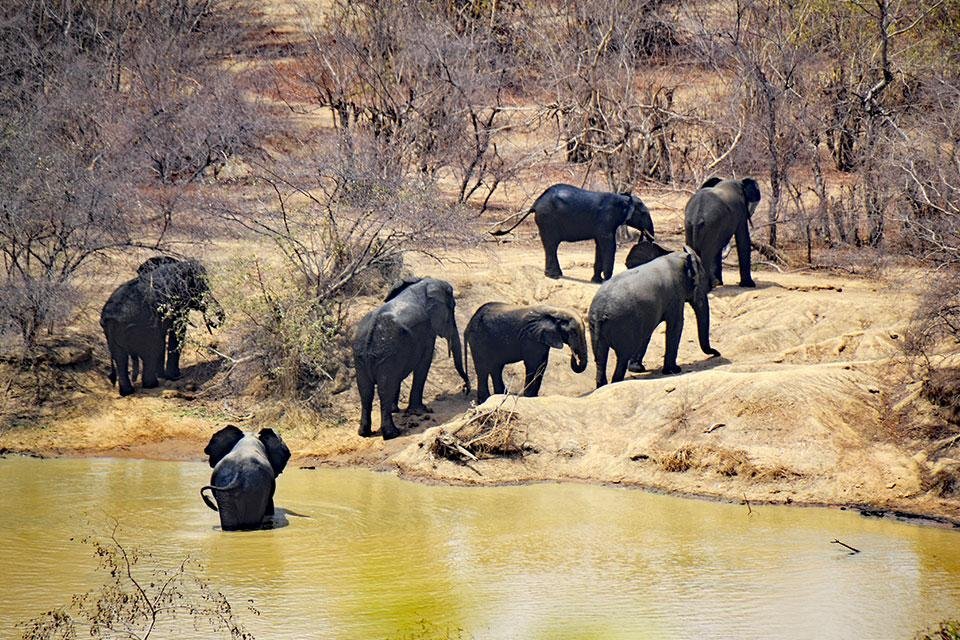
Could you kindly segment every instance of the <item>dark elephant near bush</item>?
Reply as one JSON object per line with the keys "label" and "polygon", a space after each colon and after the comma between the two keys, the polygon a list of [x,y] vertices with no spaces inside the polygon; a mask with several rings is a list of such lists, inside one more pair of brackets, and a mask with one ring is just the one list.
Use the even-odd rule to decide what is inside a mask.
{"label": "dark elephant near bush", "polygon": [[652,240],[654,236],[654,227],[649,210],[640,199],[628,193],[624,194],[591,191],[565,184],[555,184],[542,193],[536,200],[528,212],[511,228],[493,233],[499,236],[509,232],[533,212],[545,253],[545,275],[550,278],[559,278],[563,274],[556,254],[560,242],[570,242],[594,240],[596,245],[592,282],[600,282],[611,277],[615,260],[617,229],[622,225],[633,227]]}
{"label": "dark elephant near bush", "polygon": [[[278,434],[269,428],[263,429],[257,435],[247,434],[234,425],[229,425],[214,434],[204,450],[213,469],[210,484],[201,488],[200,493],[207,506],[219,513],[222,530],[226,531],[259,528],[265,517],[274,515],[274,496],[277,478],[283,471],[290,457],[290,451]],[[212,491],[216,504],[205,494]]]}
{"label": "dark elephant near bush", "polygon": [[152,258],[140,266],[138,277],[123,284],[113,292],[102,309],[100,323],[106,338],[111,358],[110,381],[119,383],[120,395],[125,396],[133,392],[132,382],[136,379],[142,362],[143,388],[157,387],[159,377],[175,379],[180,377],[179,360],[187,329],[189,312],[194,309],[203,313],[207,329],[220,325],[223,318],[222,308],[210,292],[206,270],[198,261],[160,257]]}
{"label": "dark elephant near bush", "polygon": [[751,275],[751,242],[749,228],[752,215],[761,198],[760,188],[752,177],[741,180],[721,180],[715,177],[706,181],[690,199],[685,208],[685,243],[696,251],[710,276],[708,280],[711,287],[722,284],[722,251],[733,237],[736,241],[741,287],[756,287]]}
{"label": "dark elephant near bush", "polygon": [[709,288],[706,271],[696,253],[686,246],[683,251],[673,252],[620,274],[602,285],[592,301],[589,312],[589,321],[594,357],[597,368],[597,387],[607,384],[606,367],[609,349],[613,347],[617,360],[612,382],[623,380],[630,360],[634,358],[642,371],[642,361],[653,332],[661,322],[666,322],[666,344],[663,368],[664,375],[681,372],[676,363],[684,319],[684,303],[690,303],[697,317],[700,348],[706,354],[719,357],[720,353],[711,347],[709,339],[709,305],[707,295]]}
{"label": "dark elephant near bush", "polygon": [[423,401],[424,384],[432,363],[437,335],[445,338],[453,356],[456,369],[463,380],[465,392],[469,392],[469,379],[464,369],[461,341],[455,317],[455,300],[452,286],[445,281],[431,278],[405,280],[391,290],[382,306],[368,313],[359,323],[353,343],[353,350],[357,383],[361,401],[360,436],[371,436],[371,414],[375,388],[379,395],[382,437],[386,440],[400,435],[391,414],[396,411],[402,381],[412,372],[413,376],[407,414],[430,413]]}
{"label": "dark elephant near bush", "polygon": [[488,378],[492,378],[495,393],[505,393],[503,369],[506,364],[523,361],[525,368],[524,396],[533,397],[538,395],[551,348],[561,349],[567,343],[572,351],[570,366],[575,373],[583,373],[588,362],[585,332],[582,322],[571,313],[545,306],[524,307],[497,302],[483,304],[473,315],[464,332],[464,360],[471,349],[477,378],[477,402],[483,402],[490,396]]}

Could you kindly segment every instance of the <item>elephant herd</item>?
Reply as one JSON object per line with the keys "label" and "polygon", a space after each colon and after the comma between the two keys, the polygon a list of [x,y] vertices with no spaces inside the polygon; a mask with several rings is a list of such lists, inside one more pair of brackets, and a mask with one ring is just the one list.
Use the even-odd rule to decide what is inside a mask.
{"label": "elephant herd", "polygon": [[[644,371],[643,358],[654,330],[661,322],[667,324],[663,374],[680,373],[676,361],[683,327],[685,302],[695,311],[700,349],[712,358],[721,354],[710,345],[709,291],[722,281],[722,250],[736,238],[742,287],[751,287],[749,221],[762,196],[754,179],[726,180],[711,178],[691,197],[685,208],[685,247],[672,253],[654,242],[654,228],[648,207],[634,195],[593,192],[562,184],[550,186],[514,226],[496,236],[510,231],[533,212],[545,253],[545,276],[558,279],[562,274],[557,255],[559,243],[594,239],[596,246],[593,281],[602,283],[589,308],[588,319],[598,387],[607,384],[607,360],[611,348],[617,356],[612,382],[623,380],[627,370]],[[382,438],[389,439],[400,435],[392,416],[397,411],[401,382],[412,373],[413,377],[407,414],[430,412],[423,402],[423,391],[437,336],[445,337],[466,394],[471,386],[464,364],[472,351],[479,403],[489,398],[491,380],[494,393],[504,393],[503,368],[508,363],[523,362],[525,370],[523,396],[538,395],[551,348],[571,347],[571,369],[578,374],[587,368],[586,335],[582,321],[574,313],[546,306],[520,306],[491,301],[478,308],[465,327],[462,347],[454,315],[455,301],[451,284],[432,278],[405,279],[386,296],[385,304],[367,314],[358,325],[353,344],[356,378],[361,401],[360,436],[372,436],[371,416],[375,390],[379,397]],[[624,224],[640,231],[641,239],[627,256],[628,270],[612,278],[617,229]]]}
{"label": "elephant herd", "polygon": [[[749,221],[761,197],[757,181],[710,179],[690,198],[685,208],[685,247],[672,252],[654,243],[654,227],[648,207],[635,195],[594,192],[563,184],[550,186],[512,228],[533,212],[545,255],[545,276],[558,279],[562,274],[557,252],[560,243],[594,239],[596,247],[592,282],[601,283],[589,308],[588,320],[598,388],[607,384],[607,361],[610,348],[617,355],[612,382],[622,381],[627,370],[644,371],[643,359],[653,332],[661,322],[667,323],[663,374],[680,373],[676,363],[686,302],[695,310],[700,350],[711,357],[721,355],[710,344],[709,290],[722,282],[722,252],[732,238],[736,240],[741,286],[751,288]],[[551,348],[571,347],[570,368],[577,374],[586,370],[588,361],[586,331],[579,315],[549,306],[522,306],[490,301],[477,308],[461,336],[455,318],[456,302],[451,284],[429,277],[405,279],[391,289],[382,305],[366,314],[357,325],[352,345],[356,377],[361,404],[359,435],[371,436],[374,393],[379,394],[380,434],[386,440],[401,434],[394,421],[402,381],[413,374],[406,414],[430,413],[422,399],[437,337],[444,337],[466,394],[472,389],[465,364],[471,353],[477,380],[477,402],[483,402],[492,393],[506,393],[502,370],[509,363],[524,362],[523,396],[538,396]],[[206,271],[197,261],[155,256],[139,266],[136,276],[115,289],[102,309],[100,321],[110,353],[110,381],[118,384],[121,397],[134,392],[133,384],[141,374],[143,388],[157,387],[159,378],[176,379],[181,375],[179,363],[191,309],[200,311],[208,331],[223,322],[223,310],[210,291]],[[200,491],[205,504],[218,512],[224,530],[256,528],[273,510],[275,483],[290,457],[289,449],[271,428],[249,435],[231,424],[214,434],[204,451],[213,470],[210,483]],[[627,271],[613,276],[617,229],[624,224],[640,231],[640,239],[626,257]]]}

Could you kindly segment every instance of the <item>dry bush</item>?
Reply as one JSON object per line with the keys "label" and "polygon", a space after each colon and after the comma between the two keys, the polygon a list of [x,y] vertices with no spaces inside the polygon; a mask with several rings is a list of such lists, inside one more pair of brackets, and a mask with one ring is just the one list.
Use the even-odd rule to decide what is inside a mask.
{"label": "dry bush", "polygon": [[498,407],[482,413],[475,412],[451,432],[441,430],[434,439],[429,450],[432,455],[456,461],[474,460],[493,457],[521,457],[532,448],[526,440],[526,433],[518,431],[519,415],[515,412]]}

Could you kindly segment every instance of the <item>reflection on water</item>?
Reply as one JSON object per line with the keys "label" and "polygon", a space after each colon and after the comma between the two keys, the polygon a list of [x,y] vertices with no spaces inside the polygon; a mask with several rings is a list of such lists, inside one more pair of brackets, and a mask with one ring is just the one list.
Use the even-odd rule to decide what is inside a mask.
{"label": "reflection on water", "polygon": [[[0,638],[15,635],[14,623],[70,601],[71,594],[90,590],[98,580],[89,548],[71,541],[72,536],[108,533],[111,519],[121,522],[121,539],[172,563],[189,555],[205,564],[207,577],[240,608],[250,599],[262,615],[242,617],[258,638],[410,638],[426,620],[432,629],[463,629],[465,638],[912,638],[916,631],[946,617],[960,617],[960,532],[880,521],[834,510],[754,506],[752,515],[743,507],[582,485],[545,485],[493,488],[434,487],[401,481],[392,476],[356,470],[287,470],[278,482],[277,506],[309,517],[286,516],[289,526],[256,532],[224,533],[196,492],[210,476],[206,464],[95,459],[43,461],[13,458],[0,460],[0,491],[5,509],[0,525],[5,577],[0,583]],[[855,557],[831,542],[835,537],[863,550]],[[188,629],[176,636],[181,640],[205,635]]]}

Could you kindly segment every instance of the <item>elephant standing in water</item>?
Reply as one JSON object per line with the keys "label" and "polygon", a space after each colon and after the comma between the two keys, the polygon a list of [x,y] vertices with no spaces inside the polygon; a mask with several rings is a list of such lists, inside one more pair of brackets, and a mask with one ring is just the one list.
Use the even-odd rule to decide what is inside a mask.
{"label": "elephant standing in water", "polygon": [[740,180],[721,180],[715,177],[706,181],[690,199],[685,208],[685,241],[700,257],[709,274],[708,282],[711,288],[716,285],[722,285],[722,251],[734,236],[736,240],[741,287],[756,287],[751,275],[751,244],[749,226],[752,215],[761,198],[758,182],[751,178]]}
{"label": "elephant standing in water", "polygon": [[474,364],[477,375],[477,402],[483,402],[490,396],[488,378],[492,377],[494,393],[504,393],[503,368],[507,363],[523,361],[525,368],[524,396],[532,397],[538,395],[548,360],[550,348],[560,349],[567,343],[572,351],[570,366],[575,373],[583,373],[588,361],[585,334],[582,322],[568,312],[544,306],[524,307],[492,301],[481,306],[472,317],[464,332],[464,360],[467,356],[467,349],[472,350]]}
{"label": "elephant standing in water", "polygon": [[706,271],[696,253],[686,246],[683,251],[671,253],[620,274],[602,285],[592,301],[589,312],[589,322],[594,356],[597,368],[597,388],[607,384],[606,366],[609,348],[613,348],[617,357],[613,383],[624,379],[629,360],[634,359],[642,371],[642,361],[653,332],[661,322],[666,322],[666,345],[663,368],[663,374],[680,373],[676,362],[684,319],[684,302],[690,303],[696,313],[700,348],[706,354],[719,357],[720,353],[709,345],[709,307],[708,298],[709,284]]}
{"label": "elephant standing in water", "polygon": [[654,239],[654,227],[649,210],[640,199],[632,195],[590,191],[565,184],[556,184],[544,191],[536,200],[529,211],[508,230],[495,232],[494,235],[502,235],[512,230],[533,211],[545,253],[545,275],[550,278],[561,278],[562,272],[557,256],[559,243],[594,240],[596,244],[592,282],[601,282],[611,277],[615,259],[617,229],[624,224],[639,230],[642,235]]}
{"label": "elephant standing in water", "polygon": [[208,330],[219,325],[223,318],[223,310],[210,291],[206,269],[197,261],[160,257],[151,259],[140,266],[138,277],[123,284],[110,295],[101,312],[100,323],[106,338],[111,358],[110,381],[118,383],[121,397],[133,393],[132,379],[136,380],[141,360],[143,365],[143,388],[158,387],[158,378],[176,379],[181,375],[179,362],[190,311],[195,310],[202,312]]}
{"label": "elephant standing in water", "polygon": [[407,413],[414,414],[431,412],[423,403],[424,384],[432,363],[436,337],[444,337],[453,356],[456,369],[464,382],[464,392],[470,392],[469,379],[464,368],[461,341],[455,317],[455,301],[452,286],[445,281],[431,278],[404,280],[388,293],[383,306],[368,313],[359,323],[353,343],[356,378],[361,401],[361,417],[359,435],[366,437],[371,435],[371,417],[374,389],[378,390],[381,419],[381,435],[385,440],[400,435],[391,415],[397,408],[401,382],[412,373],[413,377]]}
{"label": "elephant standing in water", "polygon": [[[234,425],[229,425],[214,434],[204,450],[213,469],[210,484],[201,488],[200,493],[207,506],[219,513],[222,530],[254,529],[260,527],[265,517],[275,514],[273,498],[276,486],[276,479],[283,471],[290,457],[290,451],[278,434],[269,428],[263,429],[257,435],[247,434]],[[216,504],[205,494],[212,491]]]}

